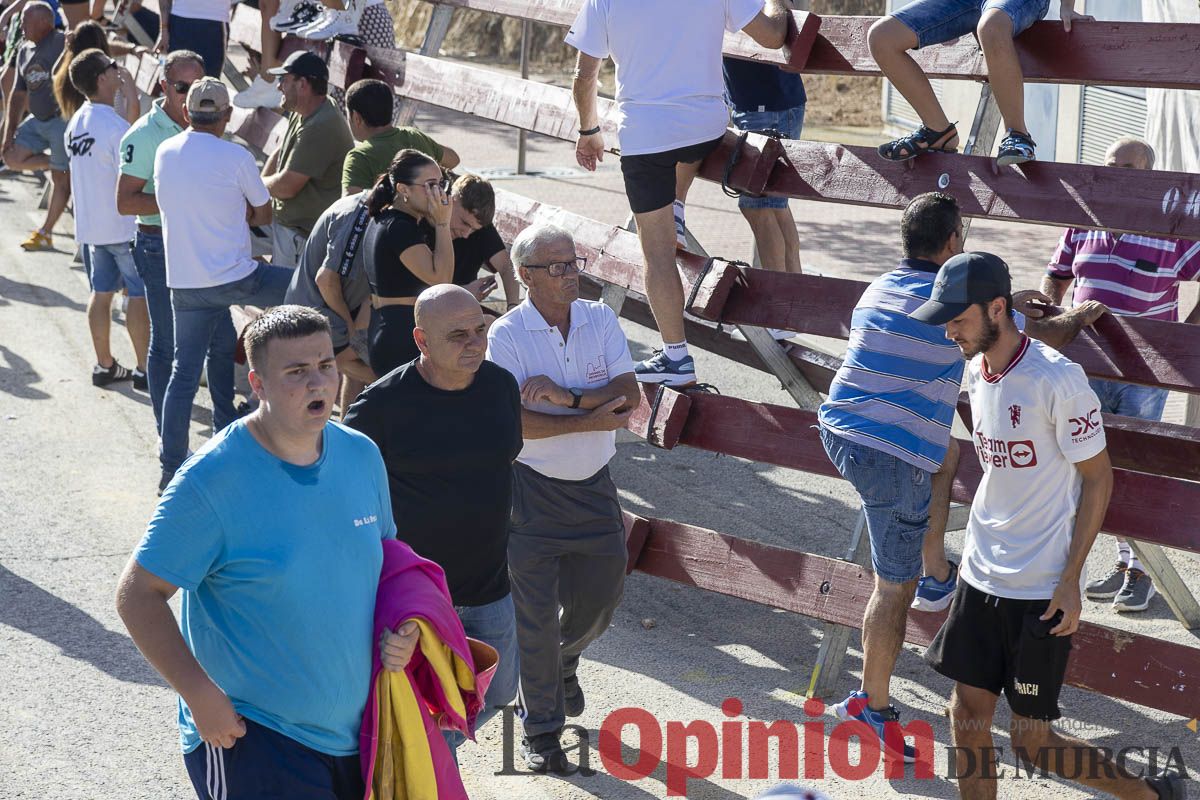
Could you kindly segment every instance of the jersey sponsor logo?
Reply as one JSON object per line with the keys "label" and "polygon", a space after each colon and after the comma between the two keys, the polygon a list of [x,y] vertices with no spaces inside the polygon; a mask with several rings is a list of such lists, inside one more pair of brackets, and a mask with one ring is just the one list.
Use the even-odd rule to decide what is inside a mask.
{"label": "jersey sponsor logo", "polygon": [[1070,434],[1073,443],[1079,443],[1084,442],[1092,438],[1102,430],[1100,412],[1099,408],[1094,408],[1085,415],[1068,419],[1072,426]]}
{"label": "jersey sponsor logo", "polygon": [[1019,426],[1021,421],[1021,405],[1014,404],[1009,406],[1009,410],[1011,426],[1015,428]]}
{"label": "jersey sponsor logo", "polygon": [[95,138],[87,132],[85,132],[71,136],[68,146],[71,156],[76,157],[87,156],[90,152],[95,143]]}
{"label": "jersey sponsor logo", "polygon": [[1014,688],[1018,694],[1029,696],[1038,696],[1039,692],[1039,685],[1035,683],[1022,682],[1018,681],[1014,681]]}
{"label": "jersey sponsor logo", "polygon": [[981,463],[984,467],[1012,468],[1017,469],[1034,467],[1038,464],[1035,446],[1033,440],[1009,440],[987,437],[984,432],[976,430],[975,435],[977,452]]}
{"label": "jersey sponsor logo", "polygon": [[360,527],[372,524],[378,522],[378,515],[373,514],[363,517],[354,519],[354,523],[355,527]]}

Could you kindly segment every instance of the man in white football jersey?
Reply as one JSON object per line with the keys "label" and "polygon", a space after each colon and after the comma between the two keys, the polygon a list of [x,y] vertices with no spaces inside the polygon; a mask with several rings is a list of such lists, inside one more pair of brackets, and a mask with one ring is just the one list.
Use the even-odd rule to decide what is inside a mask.
{"label": "man in white football jersey", "polygon": [[973,501],[956,592],[946,621],[925,655],[937,671],[956,681],[950,707],[960,793],[963,798],[996,798],[996,771],[969,766],[990,763],[992,718],[1001,691],[1012,709],[1010,732],[1016,758],[1125,800],[1183,799],[1187,789],[1175,772],[1145,779],[1131,775],[1105,751],[1056,731],[1051,722],[1061,716],[1057,701],[1065,678],[1072,634],[1078,629],[1085,562],[1107,510],[1113,480],[1097,398],[1080,367],[1050,347],[1028,338],[1014,325],[1009,268],[998,256],[979,252],[954,255],[940,268],[929,300],[909,315],[922,322],[942,326],[968,359],[967,382],[974,424],[972,441],[983,468],[983,477]]}

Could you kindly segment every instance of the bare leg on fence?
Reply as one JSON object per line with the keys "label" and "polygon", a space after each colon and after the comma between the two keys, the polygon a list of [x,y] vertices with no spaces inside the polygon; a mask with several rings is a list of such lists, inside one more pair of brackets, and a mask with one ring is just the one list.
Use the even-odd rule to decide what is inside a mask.
{"label": "bare leg on fence", "polygon": [[648,299],[664,343],[676,343],[685,341],[683,314],[683,290],[676,263],[676,235],[673,211],[671,205],[649,212],[635,214],[638,234],[647,268],[645,278]]}
{"label": "bare leg on fence", "polygon": [[917,583],[915,579],[902,584],[893,583],[876,575],[874,589],[864,614],[862,634],[864,655],[862,689],[869,697],[869,707],[875,710],[885,710],[890,704],[890,679],[900,650],[903,643],[908,611],[914,596]]}
{"label": "bare leg on fence", "polygon": [[959,459],[959,444],[952,436],[943,465],[932,477],[928,528],[923,541],[922,552],[922,566],[924,575],[933,577],[939,581],[945,581],[949,578],[950,566],[945,553],[945,535],[948,521],[951,490]]}
{"label": "bare leg on fence", "polygon": [[[918,46],[917,35],[903,23],[894,17],[883,17],[871,26],[868,35],[868,43],[871,54],[885,76],[914,108],[924,125],[937,132],[949,127],[950,123],[924,72],[908,52]],[[951,146],[958,137],[952,137],[944,142],[938,142],[939,146]]]}

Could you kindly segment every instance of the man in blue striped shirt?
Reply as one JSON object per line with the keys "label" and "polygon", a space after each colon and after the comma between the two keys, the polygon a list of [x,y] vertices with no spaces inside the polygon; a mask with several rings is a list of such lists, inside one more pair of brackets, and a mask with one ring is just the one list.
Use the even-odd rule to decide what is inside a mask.
{"label": "man in blue striped shirt", "polygon": [[[957,566],[945,558],[944,541],[952,480],[958,464],[958,445],[950,434],[964,370],[962,354],[941,328],[912,320],[908,314],[929,299],[939,267],[949,258],[963,251],[962,222],[956,199],[943,193],[926,193],[911,200],[901,219],[901,237],[905,257],[897,268],[876,279],[864,293],[853,312],[848,351],[819,413],[822,440],[831,461],[860,494],[870,542],[875,586],[863,620],[864,669],[861,688],[834,707],[839,717],[867,722],[894,756],[912,762],[917,753],[898,736],[898,711],[889,702],[890,677],[903,640],[908,608],[922,583],[917,608],[934,612],[949,605],[956,582]],[[1067,312],[1051,311],[1044,296],[1031,292],[1016,305],[1028,316],[1017,320],[1029,335],[1060,348],[1107,310],[1099,302]]]}

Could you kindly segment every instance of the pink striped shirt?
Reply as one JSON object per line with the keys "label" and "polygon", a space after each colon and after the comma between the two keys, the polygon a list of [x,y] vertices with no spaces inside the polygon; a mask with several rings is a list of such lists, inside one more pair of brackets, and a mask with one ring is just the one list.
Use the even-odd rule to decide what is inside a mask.
{"label": "pink striped shirt", "polygon": [[1075,281],[1073,299],[1074,304],[1095,300],[1104,304],[1115,314],[1178,321],[1178,282],[1200,279],[1200,242],[1180,239],[1155,238],[1132,234],[1114,235],[1106,231],[1066,229],[1046,270],[1054,278]]}

